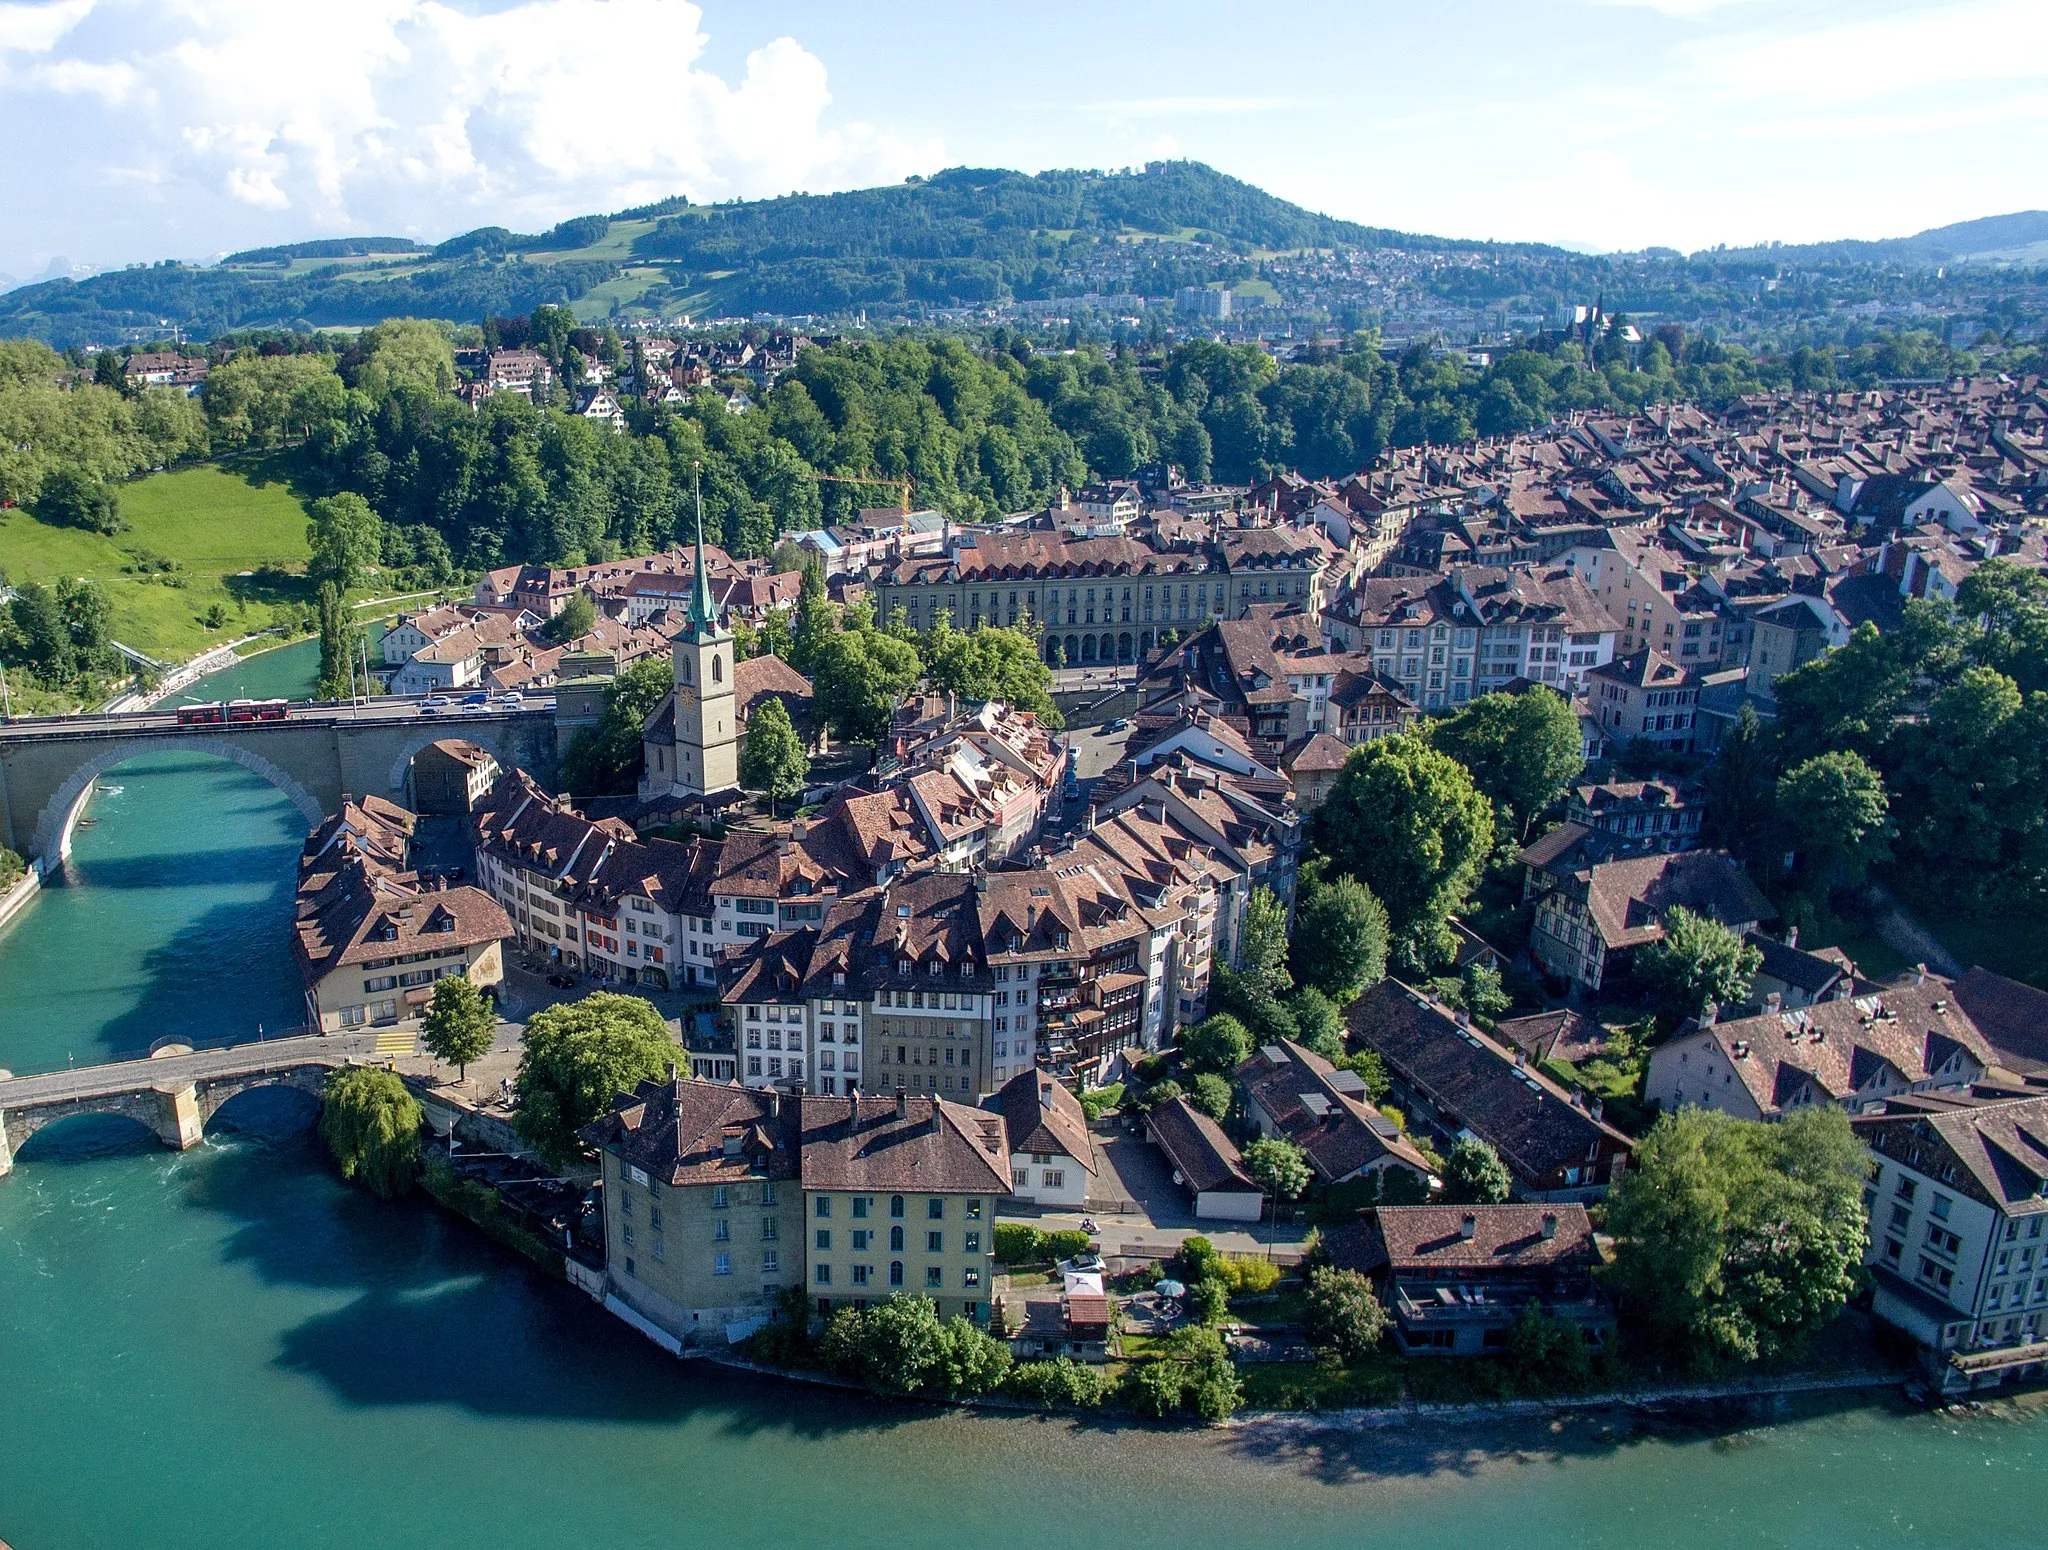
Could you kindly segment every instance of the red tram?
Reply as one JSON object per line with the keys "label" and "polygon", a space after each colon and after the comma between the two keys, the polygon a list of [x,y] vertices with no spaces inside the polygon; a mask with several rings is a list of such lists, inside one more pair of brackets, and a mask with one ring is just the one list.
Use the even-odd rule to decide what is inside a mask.
{"label": "red tram", "polygon": [[176,710],[178,725],[214,725],[263,721],[280,721],[288,718],[289,701],[281,698],[262,700],[239,699],[229,702],[211,702],[181,706]]}

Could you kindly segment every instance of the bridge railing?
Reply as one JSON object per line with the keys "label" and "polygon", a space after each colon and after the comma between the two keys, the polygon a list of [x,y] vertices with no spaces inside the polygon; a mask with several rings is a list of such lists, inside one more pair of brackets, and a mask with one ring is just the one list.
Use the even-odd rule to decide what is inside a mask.
{"label": "bridge railing", "polygon": [[266,1028],[259,1034],[241,1034],[204,1038],[189,1038],[173,1035],[161,1037],[145,1048],[114,1052],[91,1050],[79,1052],[63,1061],[19,1064],[0,1053],[0,1067],[14,1077],[42,1076],[73,1070],[147,1060],[181,1045],[195,1053],[253,1046],[263,1043],[303,1037],[319,1032],[307,1024],[275,1029]]}

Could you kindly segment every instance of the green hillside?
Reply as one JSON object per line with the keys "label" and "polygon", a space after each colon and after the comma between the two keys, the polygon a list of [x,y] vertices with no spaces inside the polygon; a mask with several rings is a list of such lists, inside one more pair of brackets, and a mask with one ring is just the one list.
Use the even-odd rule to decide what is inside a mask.
{"label": "green hillside", "polygon": [[[542,303],[571,305],[586,319],[633,312],[820,313],[858,308],[898,312],[1058,294],[1089,282],[1102,260],[1114,257],[1115,284],[1167,296],[1182,285],[1251,277],[1251,260],[1260,253],[1351,245],[1434,250],[1452,243],[1335,220],[1303,209],[1198,163],[1174,161],[1131,172],[1022,173],[960,168],[886,188],[701,207],[678,198],[611,216],[583,216],[536,235],[483,227],[428,248],[399,237],[335,239],[243,251],[211,267],[171,262],[28,286],[0,296],[0,334],[30,334],[63,347],[113,339],[169,318],[200,337],[251,327],[350,327],[404,315],[465,321],[527,313]],[[1133,272],[1127,244],[1157,238]]]}
{"label": "green hillside", "polygon": [[[231,468],[210,464],[144,477],[121,486],[121,513],[129,529],[110,537],[42,522],[22,508],[0,510],[0,551],[8,580],[54,582],[62,576],[92,576],[106,584],[115,609],[115,635],[121,642],[162,660],[177,661],[270,623],[272,604],[308,596],[303,579],[280,569],[300,570],[307,557],[307,511],[285,484],[267,479],[258,465],[244,461]],[[215,604],[226,611],[226,624],[211,629],[201,621]]]}

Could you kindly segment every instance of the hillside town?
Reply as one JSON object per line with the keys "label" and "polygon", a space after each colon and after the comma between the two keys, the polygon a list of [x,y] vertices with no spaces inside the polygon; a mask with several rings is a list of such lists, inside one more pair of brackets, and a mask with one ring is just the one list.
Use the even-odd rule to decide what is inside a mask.
{"label": "hillside town", "polygon": [[[658,998],[673,1011],[679,1058],[597,1112],[581,1133],[595,1189],[581,1223],[580,1284],[670,1350],[748,1340],[800,1302],[818,1317],[910,1289],[1031,1356],[1110,1362],[1161,1300],[1128,1287],[1184,1236],[1269,1231],[1320,1265],[1370,1280],[1404,1354],[1499,1354],[1532,1308],[1603,1353],[1627,1309],[1592,1217],[1629,1177],[1654,1117],[1703,1110],[1760,1126],[1839,1109],[1865,1152],[1869,1315],[1909,1338],[1936,1393],[2031,1377],[2048,1358],[2048,1263],[2032,1276],[2048,1183],[2046,993],[1983,968],[1868,973],[1841,947],[1809,948],[1743,858],[1717,846],[1710,754],[1775,719],[1782,680],[1856,638],[1897,636],[1920,604],[1948,609],[1984,565],[2043,568],[2048,411],[2039,382],[1964,382],[1576,422],[1475,447],[1390,454],[1348,479],[1192,487],[1161,466],[991,525],[872,509],[855,525],[785,534],[786,571],[706,546],[596,565],[492,571],[466,601],[400,617],[384,638],[385,665],[401,692],[551,693],[563,743],[594,725],[611,683],[638,661],[667,659],[630,791],[577,798],[452,737],[415,759],[412,812],[372,797],[352,802],[307,840],[295,944],[318,1027],[385,1027],[402,1049],[443,976],[503,994],[515,961],[555,1004],[594,988]],[[1535,696],[1568,711],[1571,779],[1527,816],[1502,914],[1469,897],[1438,947],[1348,983],[1327,1027],[1299,997],[1263,1024],[1257,998],[1333,862],[1316,818],[1367,759],[1466,709]],[[806,608],[887,620],[907,638],[1012,631],[1053,693],[1037,711],[914,685],[870,744],[838,742],[814,681],[770,651]],[[1749,967],[1644,1047],[1616,1015],[1703,920]],[[803,783],[794,817],[741,780],[753,725],[765,716],[841,777]],[[997,1228],[1081,1224],[1053,1292],[1029,1290]],[[455,825],[465,863],[437,873],[413,856],[415,821]],[[557,645],[552,623],[588,603],[587,629]],[[1302,1170],[1283,1187],[1262,1152],[1279,1146]]]}

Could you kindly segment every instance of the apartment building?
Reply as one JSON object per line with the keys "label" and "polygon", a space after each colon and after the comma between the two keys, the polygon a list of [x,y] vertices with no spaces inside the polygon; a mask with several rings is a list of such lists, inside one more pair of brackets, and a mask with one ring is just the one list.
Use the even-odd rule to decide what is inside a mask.
{"label": "apartment building", "polygon": [[413,1024],[421,1017],[437,980],[459,974],[485,990],[503,979],[502,941],[513,933],[508,916],[486,892],[474,887],[437,888],[422,881],[408,866],[414,815],[380,798],[344,799],[341,811],[313,831],[301,851],[291,947],[303,978],[307,1026],[322,1032]]}
{"label": "apartment building", "polygon": [[804,1285],[806,1222],[800,1163],[801,1127],[796,1104],[775,1093],[671,1076],[667,1081],[645,1081],[583,1133],[599,1153],[603,1188],[607,1302],[617,1302],[679,1344],[726,1344],[731,1333],[766,1321],[786,1288]]}
{"label": "apartment building", "polygon": [[1524,898],[1536,900],[1529,951],[1546,972],[1588,990],[1597,990],[1637,948],[1663,938],[1665,916],[1678,906],[1717,920],[1741,935],[1776,917],[1776,912],[1739,863],[1723,851],[1638,854],[1600,861],[1580,847],[1586,831],[1566,824],[1523,850],[1520,857],[1527,869]]}
{"label": "apartment building", "polygon": [[996,1206],[1011,1187],[1002,1117],[940,1098],[899,1092],[893,1097],[811,1097],[801,1100],[801,1147],[808,1286],[821,1316],[845,1302],[863,1303],[905,1293],[930,1298],[942,1318],[961,1316],[984,1323],[991,1304]]}
{"label": "apartment building", "polygon": [[2041,1376],[2048,1360],[2048,1181],[2048,1098],[2026,1097],[1945,1111],[1888,1114],[1854,1122],[1869,1149],[1872,1171],[1864,1196],[1871,1238],[1866,1260],[1873,1285],[1872,1313],[1912,1336],[1940,1393],[1954,1394]]}
{"label": "apartment building", "polygon": [[1644,649],[1593,670],[1586,685],[1591,712],[1604,737],[1613,745],[1640,743],[1653,750],[1675,754],[1692,753],[1699,737],[1697,708],[1704,677],[1654,650]]}

